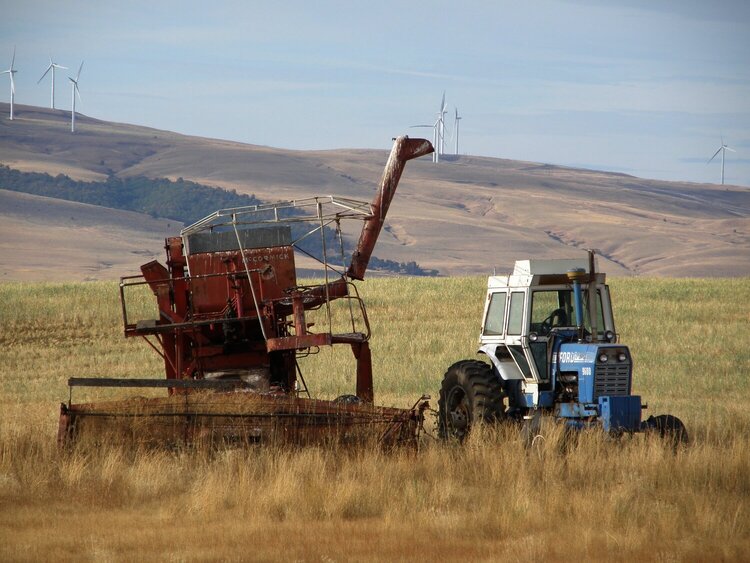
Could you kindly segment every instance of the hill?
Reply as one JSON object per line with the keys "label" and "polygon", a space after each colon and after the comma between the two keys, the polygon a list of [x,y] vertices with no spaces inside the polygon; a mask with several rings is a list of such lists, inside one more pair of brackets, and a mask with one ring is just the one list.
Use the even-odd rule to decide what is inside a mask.
{"label": "hill", "polygon": [[[615,275],[699,276],[750,276],[750,190],[744,187],[647,180],[627,175],[492,158],[464,156],[447,158],[435,166],[428,157],[408,164],[376,251],[379,257],[404,262],[412,261],[450,275],[509,270],[515,258],[575,256],[585,248],[597,248],[603,256],[600,266]],[[0,162],[18,170],[67,174],[76,179],[103,180],[112,175],[193,180],[200,183],[232,189],[269,201],[321,194],[336,194],[366,200],[372,199],[388,150],[294,151],[188,136],[138,126],[112,123],[81,116],[76,134],[69,132],[69,112],[17,105],[15,121],[0,117]],[[16,248],[23,240],[24,228],[1,230],[3,247]],[[71,278],[81,279],[80,273],[62,260],[53,266],[61,273],[67,269]],[[66,239],[55,230],[46,237],[48,247]],[[4,279],[16,279],[17,273],[12,267],[3,265]],[[0,115],[7,116],[7,104],[0,104]],[[43,237],[44,225],[36,225],[34,230]],[[120,243],[129,246],[131,237],[123,237]],[[0,217],[5,221],[8,210],[1,208]],[[159,255],[162,241],[151,249]],[[77,251],[87,252],[84,240]]]}

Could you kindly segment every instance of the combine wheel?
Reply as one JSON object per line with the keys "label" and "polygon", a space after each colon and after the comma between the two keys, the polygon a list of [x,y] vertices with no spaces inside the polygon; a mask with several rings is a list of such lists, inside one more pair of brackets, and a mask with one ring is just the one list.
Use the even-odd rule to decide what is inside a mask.
{"label": "combine wheel", "polygon": [[463,360],[452,365],[447,371],[443,379],[439,399],[438,434],[443,440],[452,438],[462,441],[468,436],[472,426],[478,423],[486,422],[490,423],[500,420],[504,417],[504,394],[500,381],[494,373],[490,365],[474,360]]}
{"label": "combine wheel", "polygon": [[662,439],[676,449],[679,445],[687,445],[689,440],[687,431],[684,425],[680,419],[672,415],[659,415],[649,417],[646,422],[646,428],[658,433]]}

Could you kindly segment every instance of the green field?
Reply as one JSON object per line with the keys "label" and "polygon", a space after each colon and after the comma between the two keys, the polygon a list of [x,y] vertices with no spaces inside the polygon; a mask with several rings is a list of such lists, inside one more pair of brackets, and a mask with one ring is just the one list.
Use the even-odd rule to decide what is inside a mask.
{"label": "green field", "polygon": [[[498,559],[714,561],[747,559],[750,548],[750,336],[750,278],[710,280],[616,279],[611,282],[618,333],[635,358],[634,389],[649,406],[647,414],[673,413],[684,421],[692,438],[690,447],[674,454],[657,441],[639,436],[616,441],[588,432],[563,452],[558,429],[550,427],[545,439],[526,450],[515,428],[489,429],[462,447],[439,444],[427,438],[421,452],[342,451],[316,448],[162,452],[131,451],[115,445],[95,451],[58,451],[55,442],[59,403],[68,399],[68,376],[161,377],[161,360],[140,340],[123,338],[117,283],[55,284],[0,284],[0,559],[5,560],[247,560],[487,560]],[[485,279],[475,278],[416,279],[375,279],[359,285],[371,321],[376,403],[408,407],[425,392],[436,398],[443,372],[455,360],[473,357],[477,344]],[[328,398],[354,391],[354,367],[346,347],[340,352],[327,349],[301,363],[313,396]],[[105,397],[107,393],[76,391],[75,402]]]}

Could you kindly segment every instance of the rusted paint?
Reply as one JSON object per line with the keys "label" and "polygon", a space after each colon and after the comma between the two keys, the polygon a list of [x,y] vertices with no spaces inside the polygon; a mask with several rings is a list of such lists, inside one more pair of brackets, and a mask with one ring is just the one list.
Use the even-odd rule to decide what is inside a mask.
{"label": "rusted paint", "polygon": [[371,354],[368,341],[360,343],[352,343],[351,346],[355,357],[357,361],[357,372],[356,395],[363,401],[367,403],[372,403],[374,399],[374,393]]}
{"label": "rusted paint", "polygon": [[372,203],[372,216],[366,220],[356,249],[347,272],[347,276],[352,279],[363,280],[370,258],[384,223],[386,215],[407,161],[416,158],[432,153],[434,150],[430,142],[423,139],[413,139],[403,136],[397,138],[391,152],[377,193]]}
{"label": "rusted paint", "polygon": [[[77,439],[100,441],[103,435],[124,445],[132,442],[159,447],[186,444],[190,445],[238,443],[285,443],[299,445],[342,443],[347,445],[377,443],[389,447],[400,445],[415,446],[423,425],[426,402],[422,401],[412,409],[377,407],[370,404],[297,398],[283,394],[277,395],[240,392],[230,393],[213,393],[201,392],[177,397],[128,400],[72,405],[67,414],[70,425],[76,425]],[[61,446],[69,443],[70,433],[60,433]]]}
{"label": "rusted paint", "polygon": [[302,336],[293,336],[276,338],[272,338],[267,341],[266,346],[268,352],[272,352],[288,350],[299,350],[312,347],[326,346],[331,345],[331,335],[328,333],[321,333],[319,334],[309,334]]}
{"label": "rusted paint", "polygon": [[[240,372],[264,378],[263,390],[277,390],[285,395],[268,400],[261,396],[263,417],[250,408],[255,399],[240,401],[234,414],[222,411],[223,400],[233,398],[233,393],[214,393],[224,399],[210,399],[208,412],[190,404],[193,394],[206,398],[205,392],[185,387],[168,387],[169,397],[144,403],[136,400],[87,405],[72,405],[61,410],[58,441],[69,441],[80,420],[91,428],[93,419],[166,417],[170,419],[169,439],[193,440],[209,431],[225,438],[231,433],[248,432],[252,425],[236,423],[232,420],[260,420],[267,415],[272,419],[259,423],[264,433],[280,424],[281,434],[302,435],[318,439],[336,427],[348,433],[361,424],[387,426],[399,436],[412,435],[423,414],[414,410],[384,409],[372,406],[374,399],[369,320],[355,286],[345,278],[362,279],[406,162],[434,151],[428,140],[399,137],[395,141],[381,180],[379,191],[372,203],[346,276],[318,286],[298,286],[293,247],[287,238],[282,242],[263,239],[263,244],[281,244],[262,248],[243,248],[234,210],[230,210],[237,246],[227,244],[226,229],[195,240],[194,253],[187,253],[182,237],[170,237],[165,241],[166,267],[154,261],[141,266],[142,276],[121,278],[121,295],[126,336],[156,337],[162,349],[151,343],[164,360],[166,379],[200,380],[215,377],[241,377]],[[361,405],[299,399],[296,395],[298,353],[333,344],[349,344],[356,362],[356,393]],[[330,301],[344,298],[354,301],[365,327],[355,326],[353,313],[350,333],[333,333],[331,326],[312,333],[305,312],[329,305]],[[125,303],[125,289],[138,284],[148,284],[156,298],[160,318],[129,321]],[[273,415],[288,422],[272,421]]]}
{"label": "rusted paint", "polygon": [[57,442],[59,446],[65,446],[71,439],[71,432],[72,428],[71,417],[67,404],[61,403],[60,414],[58,426]]}

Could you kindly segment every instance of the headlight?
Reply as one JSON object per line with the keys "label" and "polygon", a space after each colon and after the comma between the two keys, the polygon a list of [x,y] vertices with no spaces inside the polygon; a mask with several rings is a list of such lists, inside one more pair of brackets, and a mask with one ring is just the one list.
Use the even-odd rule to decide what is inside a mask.
{"label": "headlight", "polygon": [[530,342],[535,342],[538,340],[538,336],[537,333],[533,332],[531,332],[530,334],[529,332],[528,338]]}
{"label": "headlight", "polygon": [[627,360],[627,356],[625,353],[621,352],[622,353],[619,353],[617,358],[619,362],[624,362]]}
{"label": "headlight", "polygon": [[608,329],[605,333],[605,340],[612,343],[616,341],[615,340],[616,336],[614,332]]}
{"label": "headlight", "polygon": [[601,353],[603,354],[600,354],[598,359],[600,363],[605,363],[608,361],[608,357],[606,353]]}

